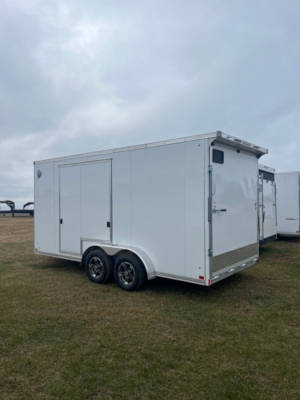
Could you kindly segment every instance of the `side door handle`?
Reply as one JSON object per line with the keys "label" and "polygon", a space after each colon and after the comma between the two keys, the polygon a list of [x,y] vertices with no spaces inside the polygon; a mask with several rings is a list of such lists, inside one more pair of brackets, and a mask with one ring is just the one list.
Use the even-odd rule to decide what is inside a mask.
{"label": "side door handle", "polygon": [[60,224],[63,224],[63,218],[60,218],[60,222],[59,220]]}
{"label": "side door handle", "polygon": [[227,212],[227,209],[223,208],[224,209],[218,209],[214,208],[213,211],[214,213],[223,212]]}

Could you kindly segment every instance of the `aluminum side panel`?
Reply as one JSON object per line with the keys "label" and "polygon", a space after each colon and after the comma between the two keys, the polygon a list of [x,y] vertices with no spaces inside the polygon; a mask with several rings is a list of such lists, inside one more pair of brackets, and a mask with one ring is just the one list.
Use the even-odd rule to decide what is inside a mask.
{"label": "aluminum side panel", "polygon": [[206,258],[205,243],[205,162],[204,156],[206,141],[201,140],[197,141],[174,144],[166,146],[147,148],[114,154],[113,169],[113,204],[114,242],[119,245],[131,245],[141,249],[150,257],[157,273],[191,277],[197,280],[199,275],[204,275]]}

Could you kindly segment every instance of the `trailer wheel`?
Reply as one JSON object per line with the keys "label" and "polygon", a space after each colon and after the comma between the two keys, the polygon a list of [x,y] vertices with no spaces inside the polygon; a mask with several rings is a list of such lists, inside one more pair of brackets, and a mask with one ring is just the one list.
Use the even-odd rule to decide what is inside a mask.
{"label": "trailer wheel", "polygon": [[140,288],[145,282],[146,278],[146,273],[144,265],[138,257],[131,253],[122,253],[115,258],[114,272],[114,277],[117,284],[123,289],[130,291],[136,290]]}
{"label": "trailer wheel", "polygon": [[98,283],[105,283],[111,278],[112,274],[112,263],[111,259],[105,252],[100,249],[93,249],[85,256],[84,263],[85,270],[89,279],[93,282]]}

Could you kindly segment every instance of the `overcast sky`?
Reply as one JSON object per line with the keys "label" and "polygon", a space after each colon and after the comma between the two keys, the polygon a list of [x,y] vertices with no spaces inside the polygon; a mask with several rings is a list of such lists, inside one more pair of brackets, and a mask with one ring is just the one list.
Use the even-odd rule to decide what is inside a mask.
{"label": "overcast sky", "polygon": [[33,200],[32,160],[134,144],[218,130],[226,132],[268,148],[271,153],[260,160],[280,170],[300,170],[300,0],[264,0],[163,0],[106,0],[73,1],[68,2],[51,0],[2,0],[0,18],[0,44],[1,52],[0,77],[0,199],[13,199],[20,206],[26,201]]}

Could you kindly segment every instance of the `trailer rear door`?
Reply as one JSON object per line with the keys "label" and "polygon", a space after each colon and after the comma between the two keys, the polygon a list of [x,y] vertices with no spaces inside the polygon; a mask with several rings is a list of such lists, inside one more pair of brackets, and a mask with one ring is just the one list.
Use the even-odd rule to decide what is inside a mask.
{"label": "trailer rear door", "polygon": [[274,176],[273,178],[268,180],[264,179],[263,182],[263,238],[261,239],[265,239],[270,237],[276,235],[277,231],[276,220],[276,198]]}
{"label": "trailer rear door", "polygon": [[219,144],[215,144],[211,149],[212,181],[212,232],[211,237],[212,241],[211,246],[212,253],[211,266],[211,272],[214,272],[249,258],[258,254],[258,229],[257,196],[258,162],[256,156],[257,155]]}
{"label": "trailer rear door", "polygon": [[264,233],[265,209],[264,211],[264,183],[263,176],[260,172],[259,174],[258,181],[258,203],[259,223],[259,240],[263,241],[265,236]]}

